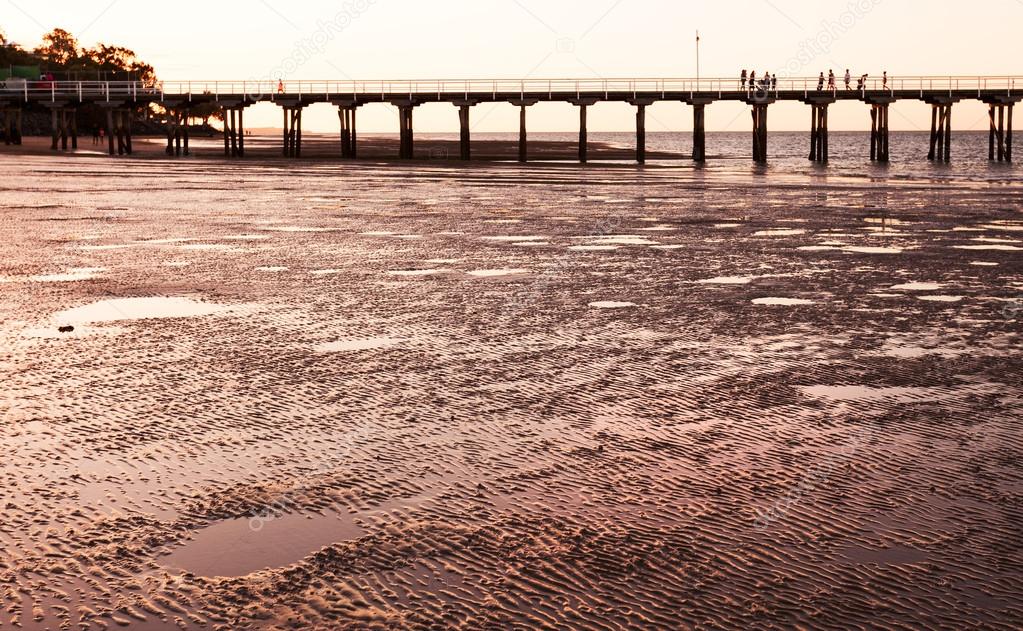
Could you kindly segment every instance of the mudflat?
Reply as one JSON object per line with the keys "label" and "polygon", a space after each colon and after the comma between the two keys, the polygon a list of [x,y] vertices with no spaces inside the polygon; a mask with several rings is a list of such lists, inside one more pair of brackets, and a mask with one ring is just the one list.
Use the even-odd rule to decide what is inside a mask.
{"label": "mudflat", "polygon": [[1023,187],[1013,176],[968,182],[874,177],[804,178],[674,167],[587,169],[572,165],[398,165],[135,159],[3,155],[0,189],[0,497],[0,627],[194,629],[321,628],[1019,628],[1023,623],[1023,465],[1020,330],[1023,313]]}

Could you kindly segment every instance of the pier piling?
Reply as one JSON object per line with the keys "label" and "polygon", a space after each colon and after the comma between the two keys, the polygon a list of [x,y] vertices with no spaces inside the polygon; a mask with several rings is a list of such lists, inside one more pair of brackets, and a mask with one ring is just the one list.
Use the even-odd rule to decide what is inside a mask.
{"label": "pier piling", "polygon": [[767,128],[767,118],[768,104],[764,103],[753,103],[752,109],[753,127],[753,158],[755,163],[762,164],[766,164],[768,160],[767,139],[768,139]]}
{"label": "pier piling", "polygon": [[471,105],[466,103],[456,103],[459,108],[460,134],[460,159],[464,161],[470,160],[471,156],[470,121],[470,109]]}
{"label": "pier piling", "polygon": [[1016,98],[1003,96],[989,99],[984,101],[989,107],[989,161],[1012,162],[1012,122],[1014,106],[1016,102]]}
{"label": "pier piling", "polygon": [[527,105],[521,105],[520,110],[519,148],[519,162],[523,163],[527,162]]}
{"label": "pier piling", "polygon": [[409,102],[393,103],[398,107],[399,119],[399,159],[414,159],[414,153],[413,111],[415,104]]}
{"label": "pier piling", "polygon": [[706,162],[706,142],[705,119],[705,103],[693,103],[694,115],[693,147],[692,156],[693,161],[701,164]]}
{"label": "pier piling", "polygon": [[636,161],[641,164],[646,162],[646,130],[645,123],[646,105],[641,104],[637,106],[636,121],[637,145],[636,154],[637,152]]}
{"label": "pier piling", "polygon": [[356,112],[357,106],[344,103],[339,105],[338,114],[341,125],[341,156],[345,159],[352,159],[356,158]]}
{"label": "pier piling", "polygon": [[925,100],[932,106],[932,118],[929,145],[928,160],[949,163],[951,159],[951,128],[952,106],[959,99],[946,98]]}

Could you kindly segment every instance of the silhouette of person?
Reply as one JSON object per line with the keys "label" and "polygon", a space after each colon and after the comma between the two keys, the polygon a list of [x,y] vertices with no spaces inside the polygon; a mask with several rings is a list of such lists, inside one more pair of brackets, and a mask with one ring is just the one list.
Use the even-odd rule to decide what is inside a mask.
{"label": "silhouette of person", "polygon": [[282,80],[279,80],[278,84],[277,89],[278,94],[283,94],[285,90],[284,85]]}
{"label": "silhouette of person", "polygon": [[777,91],[777,78],[776,74],[772,74],[771,77],[771,88],[776,91]]}
{"label": "silhouette of person", "polygon": [[824,87],[825,77],[823,72],[821,72],[819,76],[817,91],[823,91]]}
{"label": "silhouette of person", "polygon": [[741,89],[745,91],[747,80],[747,75],[748,77],[747,70],[743,69],[741,73],[741,78],[740,76],[741,84]]}
{"label": "silhouette of person", "polygon": [[851,74],[849,69],[847,69],[844,77],[845,87],[846,91],[851,89]]}
{"label": "silhouette of person", "polygon": [[750,71],[749,78],[749,90],[753,90],[755,86],[755,79],[756,75],[755,71]]}
{"label": "silhouette of person", "polygon": [[887,90],[888,84],[888,76],[886,70],[883,74],[883,88]]}

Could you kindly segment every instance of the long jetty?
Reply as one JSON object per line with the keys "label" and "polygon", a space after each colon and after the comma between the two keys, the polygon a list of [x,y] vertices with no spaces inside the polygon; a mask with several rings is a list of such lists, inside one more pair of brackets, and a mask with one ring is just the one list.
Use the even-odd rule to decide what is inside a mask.
{"label": "long jetty", "polygon": [[85,81],[10,81],[0,85],[0,107],[3,125],[0,131],[8,144],[21,142],[23,110],[49,110],[52,121],[52,149],[77,148],[77,111],[85,105],[105,109],[109,154],[132,153],[132,115],[139,108],[155,103],[167,111],[167,154],[177,156],[189,154],[188,117],[195,108],[214,106],[223,112],[225,157],[245,156],[244,110],[258,103],[274,103],[283,109],[282,155],[296,158],[302,155],[302,113],[307,106],[325,103],[337,107],[340,125],[339,156],[350,160],[357,157],[356,113],[359,107],[383,103],[396,107],[399,115],[399,158],[412,159],[414,146],[413,111],[419,105],[445,102],[457,108],[460,128],[460,159],[469,160],[471,107],[484,103],[509,103],[520,108],[519,161],[528,161],[527,108],[541,102],[563,102],[579,107],[579,162],[587,162],[587,109],[600,102],[623,102],[636,107],[636,161],[646,161],[646,108],[658,102],[679,102],[694,109],[693,161],[706,162],[705,108],[718,102],[740,102],[749,105],[752,119],[752,158],[758,163],[768,162],[768,107],[780,101],[804,102],[811,110],[808,160],[824,164],[829,160],[828,109],[838,101],[859,101],[869,107],[871,161],[889,162],[889,105],[902,100],[921,101],[932,106],[928,160],[950,162],[952,106],[963,100],[978,100],[989,106],[989,157],[991,161],[1012,162],[1012,110],[1023,98],[1023,77],[926,77],[874,78],[832,88],[813,77],[744,83],[737,79],[596,79],[327,81],[182,81],[156,83]]}

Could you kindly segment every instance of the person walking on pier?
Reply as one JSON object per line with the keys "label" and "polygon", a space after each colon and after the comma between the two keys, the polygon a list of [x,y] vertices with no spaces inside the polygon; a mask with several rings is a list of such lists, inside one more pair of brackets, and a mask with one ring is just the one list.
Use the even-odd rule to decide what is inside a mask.
{"label": "person walking on pier", "polygon": [[888,87],[888,76],[886,71],[884,71],[883,74],[883,89],[887,89]]}
{"label": "person walking on pier", "polygon": [[845,88],[847,91],[851,90],[851,73],[848,68],[845,72],[844,78]]}
{"label": "person walking on pier", "polygon": [[752,91],[754,89],[755,85],[756,73],[752,69],[749,74],[748,90]]}
{"label": "person walking on pier", "polygon": [[828,81],[828,90],[834,93],[836,90],[836,78],[835,74],[833,70],[829,70]]}
{"label": "person walking on pier", "polygon": [[825,77],[823,72],[821,72],[819,76],[817,90],[819,92],[823,91],[824,87]]}
{"label": "person walking on pier", "polygon": [[748,74],[746,69],[743,69],[741,73],[740,81],[741,85],[741,90],[745,90],[746,89],[747,79]]}
{"label": "person walking on pier", "polygon": [[771,89],[775,91],[776,93],[777,89],[777,78],[776,74],[772,74],[771,77]]}
{"label": "person walking on pier", "polygon": [[279,80],[278,84],[277,89],[278,94],[283,94],[285,91],[283,80]]}

